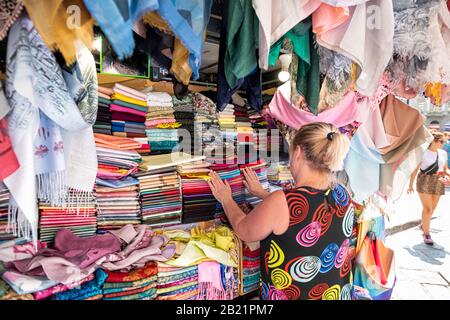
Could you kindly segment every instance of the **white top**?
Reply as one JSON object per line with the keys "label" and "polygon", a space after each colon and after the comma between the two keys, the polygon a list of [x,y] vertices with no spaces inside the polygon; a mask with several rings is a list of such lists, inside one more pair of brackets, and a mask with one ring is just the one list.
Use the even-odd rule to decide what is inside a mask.
{"label": "white top", "polygon": [[[424,154],[423,160],[422,160],[421,164],[420,169],[424,170],[428,168],[436,161],[437,153],[438,152],[433,152],[427,149]],[[439,158],[439,172],[443,171],[444,169],[445,164],[447,164],[448,158],[447,152],[445,150],[439,149],[438,148]]]}

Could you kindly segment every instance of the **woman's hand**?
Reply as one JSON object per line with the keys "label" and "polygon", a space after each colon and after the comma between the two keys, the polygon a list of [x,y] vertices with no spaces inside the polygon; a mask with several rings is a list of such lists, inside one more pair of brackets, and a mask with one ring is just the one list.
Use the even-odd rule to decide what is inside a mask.
{"label": "woman's hand", "polygon": [[251,169],[247,167],[242,170],[244,174],[245,179],[243,183],[251,195],[253,195],[261,199],[263,199],[269,195],[270,193],[262,187],[262,186],[256,173]]}
{"label": "woman's hand", "polygon": [[446,187],[449,187],[450,185],[450,177],[448,176],[446,176],[439,179]]}
{"label": "woman's hand", "polygon": [[227,202],[231,200],[232,201],[233,200],[231,187],[227,181],[223,181],[217,173],[211,170],[210,174],[211,180],[207,182],[215,198],[223,205]]}
{"label": "woman's hand", "polygon": [[407,191],[407,194],[411,194],[414,193],[414,189],[413,186],[410,185]]}

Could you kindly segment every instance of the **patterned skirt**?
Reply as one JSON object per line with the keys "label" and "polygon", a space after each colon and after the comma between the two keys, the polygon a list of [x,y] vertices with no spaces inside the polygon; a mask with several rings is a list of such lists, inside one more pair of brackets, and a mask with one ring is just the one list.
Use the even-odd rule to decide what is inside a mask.
{"label": "patterned skirt", "polygon": [[419,193],[436,195],[444,195],[445,193],[445,188],[444,184],[440,181],[439,182],[440,175],[428,175],[421,172],[419,172],[417,179],[416,186],[417,190]]}

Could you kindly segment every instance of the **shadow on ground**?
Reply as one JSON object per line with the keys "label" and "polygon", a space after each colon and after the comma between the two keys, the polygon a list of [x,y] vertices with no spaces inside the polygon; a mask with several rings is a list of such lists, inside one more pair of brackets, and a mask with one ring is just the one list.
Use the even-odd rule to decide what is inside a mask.
{"label": "shadow on ground", "polygon": [[434,246],[429,246],[423,243],[417,244],[411,247],[403,247],[411,256],[419,258],[423,261],[435,265],[443,265],[446,257],[448,254],[450,257],[450,252],[448,251],[442,246],[435,242]]}

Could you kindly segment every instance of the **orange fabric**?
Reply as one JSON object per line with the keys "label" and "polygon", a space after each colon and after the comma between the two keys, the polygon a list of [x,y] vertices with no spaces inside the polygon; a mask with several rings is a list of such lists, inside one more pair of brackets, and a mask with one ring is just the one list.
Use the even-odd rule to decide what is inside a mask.
{"label": "orange fabric", "polygon": [[135,141],[136,140],[126,138],[107,135],[103,134],[96,133],[94,134],[95,142],[97,147],[101,147],[118,150],[134,150],[138,149],[142,147],[142,144]]}
{"label": "orange fabric", "polygon": [[330,5],[323,3],[312,15],[313,32],[317,34],[323,33],[335,28],[345,22],[349,17],[349,11],[348,7],[334,7]]}

